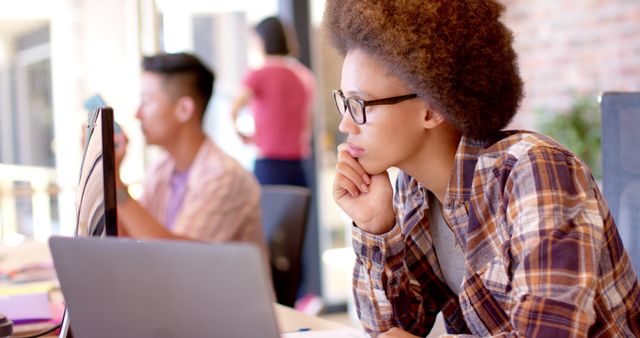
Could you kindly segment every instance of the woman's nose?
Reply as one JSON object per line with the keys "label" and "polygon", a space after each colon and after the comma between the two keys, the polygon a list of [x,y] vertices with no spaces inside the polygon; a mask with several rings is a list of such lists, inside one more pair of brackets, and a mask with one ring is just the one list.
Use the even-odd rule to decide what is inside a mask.
{"label": "woman's nose", "polygon": [[357,132],[358,128],[358,126],[353,119],[350,114],[346,113],[342,116],[342,117],[341,121],[339,125],[339,131],[346,134],[353,134]]}

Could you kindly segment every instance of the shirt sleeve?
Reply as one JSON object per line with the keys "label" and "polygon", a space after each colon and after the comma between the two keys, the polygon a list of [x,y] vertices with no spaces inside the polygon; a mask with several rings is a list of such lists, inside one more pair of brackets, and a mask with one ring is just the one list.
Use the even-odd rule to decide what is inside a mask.
{"label": "shirt sleeve", "polygon": [[261,73],[257,70],[250,70],[245,76],[242,81],[242,82],[245,87],[249,88],[254,95],[258,95],[259,94],[260,82],[260,78],[262,78],[258,75]]}
{"label": "shirt sleeve", "polygon": [[595,320],[594,297],[598,282],[599,257],[603,243],[603,220],[595,190],[595,183],[587,167],[574,156],[554,148],[538,147],[529,151],[528,156],[515,166],[507,186],[508,192],[507,222],[511,223],[513,230],[511,244],[514,265],[512,281],[513,296],[517,302],[512,310],[511,320],[514,331],[525,336],[586,337],[591,325]]}
{"label": "shirt sleeve", "polygon": [[[190,192],[183,202],[183,209],[180,216],[181,226],[178,230],[180,234],[194,239],[211,242],[228,241],[246,241],[260,224],[256,222],[248,222],[250,216],[256,213],[254,209],[257,205],[259,192],[246,177],[248,174],[243,172],[239,166],[225,164],[214,167],[202,177],[197,191]],[[225,163],[231,161],[223,157],[217,160]]]}
{"label": "shirt sleeve", "polygon": [[603,241],[603,217],[600,213],[599,202],[594,188],[595,183],[587,167],[573,155],[554,148],[538,147],[532,149],[515,164],[505,185],[506,220],[512,230],[511,239],[511,298],[515,301],[510,314],[511,331],[496,334],[497,337],[587,337],[591,325],[595,322],[594,297],[598,282],[599,258]]}
{"label": "shirt sleeve", "polygon": [[[420,284],[413,278],[414,274],[420,274],[420,271],[410,271],[405,262],[405,252],[409,250],[421,251],[426,249],[409,240],[407,245],[401,224],[402,220],[400,209],[404,203],[404,178],[398,177],[397,190],[403,192],[394,194],[394,209],[396,209],[396,225],[388,232],[381,235],[372,235],[354,226],[352,230],[352,239],[356,257],[353,279],[354,298],[357,312],[364,329],[370,334],[374,335],[387,331],[393,327],[400,327],[415,334],[426,335],[430,331],[438,311],[426,311],[420,291]],[[417,256],[426,256],[427,252],[422,252]],[[418,270],[424,267],[416,264]]]}

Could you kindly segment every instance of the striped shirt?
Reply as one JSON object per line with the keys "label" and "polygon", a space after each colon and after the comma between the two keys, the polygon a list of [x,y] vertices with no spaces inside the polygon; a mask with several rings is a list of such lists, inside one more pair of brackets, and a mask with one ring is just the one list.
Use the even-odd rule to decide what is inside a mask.
{"label": "striped shirt", "polygon": [[354,271],[354,293],[358,314],[367,332],[375,334],[397,326],[422,337],[429,333],[438,312],[442,311],[449,334],[511,337],[628,337],[640,335],[640,286],[606,203],[589,170],[581,160],[548,137],[529,132],[504,132],[497,141],[481,143],[463,137],[456,152],[454,168],[443,202],[443,216],[451,228],[465,255],[465,269],[461,292],[455,295],[447,286],[437,262],[429,229],[426,190],[414,179],[402,172],[398,176],[394,198],[396,225],[388,233],[376,236],[353,227],[353,244],[357,259]]}
{"label": "striped shirt", "polygon": [[[206,242],[240,241],[253,243],[266,253],[266,248],[261,224],[260,203],[260,188],[254,176],[248,172],[235,160],[226,154],[207,138],[201,146],[191,166],[182,203],[176,215],[171,231],[176,234]],[[160,224],[166,224],[167,206],[172,192],[170,181],[175,169],[175,162],[167,156],[149,169],[140,203]]]}

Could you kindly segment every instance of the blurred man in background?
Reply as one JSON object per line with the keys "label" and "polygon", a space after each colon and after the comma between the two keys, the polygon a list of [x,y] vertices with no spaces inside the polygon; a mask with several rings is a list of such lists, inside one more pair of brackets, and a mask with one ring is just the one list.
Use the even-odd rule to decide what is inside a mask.
{"label": "blurred man in background", "polygon": [[[214,74],[195,56],[185,53],[172,54],[161,54],[143,58],[143,71],[141,82],[141,102],[136,116],[140,121],[146,142],[161,147],[166,153],[158,162],[151,166],[146,177],[142,196],[137,202],[128,195],[127,188],[117,176],[118,221],[120,234],[136,238],[182,239],[212,242],[229,241],[241,241],[255,244],[266,254],[260,219],[259,196],[259,186],[254,177],[242,168],[240,164],[222,151],[203,131],[202,124],[207,105],[211,97],[214,83]],[[126,150],[126,135],[116,135],[116,160],[118,169]]]}

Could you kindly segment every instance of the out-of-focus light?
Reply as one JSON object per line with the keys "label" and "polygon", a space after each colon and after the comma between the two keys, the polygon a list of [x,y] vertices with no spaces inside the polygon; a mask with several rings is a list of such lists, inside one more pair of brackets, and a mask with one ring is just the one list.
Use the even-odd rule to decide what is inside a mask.
{"label": "out-of-focus light", "polygon": [[19,1],[11,0],[0,0],[0,8],[3,8],[0,12],[0,20],[6,21],[7,20],[24,20],[45,19],[49,19],[60,4],[60,1],[50,0],[23,0]]}
{"label": "out-of-focus light", "polygon": [[128,184],[128,191],[131,196],[135,199],[139,199],[142,196],[143,192],[143,188],[142,184],[138,183]]}
{"label": "out-of-focus light", "polygon": [[243,112],[238,117],[235,123],[237,128],[239,132],[245,135],[250,136],[254,134],[255,132],[255,126],[253,118],[250,114]]}
{"label": "out-of-focus light", "polygon": [[245,12],[248,22],[256,22],[269,15],[276,15],[278,11],[278,1],[272,0],[268,1],[262,0],[245,0],[223,1],[195,0],[156,0],[156,4],[162,13],[189,12],[195,13],[200,12],[224,13],[233,12]]}
{"label": "out-of-focus light", "polygon": [[340,268],[349,270],[353,266],[355,258],[355,253],[351,247],[342,248],[328,249],[322,253],[322,260],[325,265],[336,268]]}
{"label": "out-of-focus light", "polygon": [[0,39],[0,67],[2,67],[8,63],[8,52],[6,42],[1,36]]}
{"label": "out-of-focus light", "polygon": [[237,0],[233,1],[214,1],[192,0],[156,0],[156,4],[160,10],[165,11],[178,9],[183,11],[186,9],[197,11],[231,12],[236,11],[258,11],[262,12],[276,10],[278,5],[276,1]]}
{"label": "out-of-focus light", "polygon": [[4,236],[3,240],[4,244],[8,247],[16,247],[20,245],[25,241],[26,237],[27,236],[17,233],[12,233]]}

